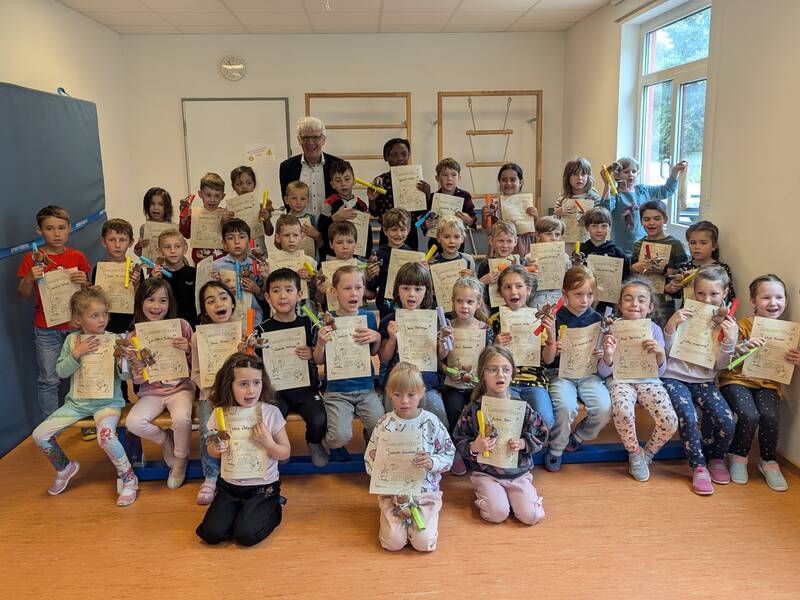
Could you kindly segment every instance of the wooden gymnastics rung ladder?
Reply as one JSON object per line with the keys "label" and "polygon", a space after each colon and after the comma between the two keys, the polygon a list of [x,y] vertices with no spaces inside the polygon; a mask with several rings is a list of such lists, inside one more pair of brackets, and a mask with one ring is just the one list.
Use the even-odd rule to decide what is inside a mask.
{"label": "wooden gymnastics rung ladder", "polygon": [[[510,137],[513,133],[513,129],[508,128],[507,124],[512,100],[512,96],[508,96],[507,101],[503,124],[500,129],[479,129],[476,124],[472,100],[472,96],[467,96],[467,102],[472,123],[472,128],[465,131],[469,141],[472,157],[472,161],[467,161],[466,166],[469,170],[471,184],[474,191],[476,189],[474,181],[473,168],[490,167],[500,167],[506,163],[507,153],[510,141]],[[502,161],[478,161],[476,155],[473,142],[473,136],[483,136],[485,135],[502,135],[506,137],[506,142],[503,155]]]}

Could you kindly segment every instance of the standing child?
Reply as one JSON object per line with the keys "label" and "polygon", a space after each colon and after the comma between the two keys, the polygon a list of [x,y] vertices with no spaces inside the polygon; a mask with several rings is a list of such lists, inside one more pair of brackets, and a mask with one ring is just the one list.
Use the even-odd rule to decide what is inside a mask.
{"label": "standing child", "polygon": [[[150,272],[151,277],[162,278],[171,288],[175,300],[177,317],[186,320],[192,327],[196,326],[198,319],[195,301],[196,268],[186,263],[187,242],[177,229],[170,229],[161,233],[158,238],[158,248],[163,264],[158,264]],[[162,275],[164,270],[169,271],[172,276],[167,278]]]}
{"label": "standing child", "polygon": [[237,196],[253,192],[256,188],[256,176],[254,171],[251,167],[244,165],[235,168],[231,171],[230,176],[231,186]]}
{"label": "standing child", "polygon": [[[144,377],[145,363],[131,356],[134,383],[139,384],[138,399],[129,412],[126,423],[129,430],[140,437],[150,440],[161,446],[165,462],[170,469],[167,485],[170,489],[176,489],[183,483],[190,450],[192,423],[192,404],[194,397],[194,384],[189,376],[169,381],[152,381]],[[175,300],[170,286],[163,279],[151,278],[144,281],[137,290],[134,303],[134,323],[176,318]],[[172,340],[173,347],[184,351],[189,359],[191,351],[192,326],[186,321],[180,318],[181,336]],[[169,411],[172,424],[170,430],[165,431],[151,422],[165,410]],[[129,340],[137,334],[133,331],[128,334]]]}
{"label": "standing child", "polygon": [[490,270],[488,258],[507,258],[514,262],[519,262],[520,256],[513,254],[517,244],[517,235],[516,228],[512,222],[500,220],[493,224],[488,235],[488,250],[487,257],[478,265],[477,276],[485,287],[484,298],[486,305],[490,307],[489,287],[496,284],[500,275],[500,270]]}
{"label": "standing child", "polygon": [[26,301],[34,295],[35,302],[34,325],[34,341],[38,368],[37,391],[38,404],[43,417],[47,417],[59,407],[59,377],[56,371],[56,363],[72,325],[68,322],[47,326],[38,283],[46,272],[61,269],[78,268],[70,277],[71,282],[86,286],[88,284],[87,275],[91,270],[85,255],[78,250],[66,246],[70,231],[70,215],[61,207],[50,205],[41,209],[36,216],[37,225],[36,232],[44,238],[44,246],[36,253],[25,254],[17,273],[20,279],[17,290],[17,296]]}
{"label": "standing child", "polygon": [[[501,196],[508,196],[522,193],[524,182],[522,167],[515,163],[508,163],[500,167],[498,174],[498,184]],[[483,221],[482,225],[484,230],[490,230],[490,222],[497,222],[500,217],[500,204],[493,200],[482,212]],[[533,239],[533,233],[521,234],[517,239],[515,251],[519,256],[525,256],[528,252]],[[535,221],[538,217],[538,210],[534,207],[528,207],[525,213]]]}
{"label": "standing child", "polygon": [[[755,433],[758,428],[760,458],[758,467],[770,488],[776,491],[785,491],[789,488],[776,460],[779,429],[779,402],[782,396],[781,383],[744,376],[741,365],[732,370],[722,370],[719,379],[720,391],[737,418],[735,431],[729,451],[731,480],[742,485],[748,482],[747,460]],[[786,308],[786,290],[784,282],[776,275],[768,274],[756,278],[750,285],[750,303],[756,316],[768,319],[779,319]],[[744,352],[752,347],[763,346],[765,342],[762,338],[751,338],[754,317],[744,317],[738,321],[739,333],[738,338],[740,351]],[[783,359],[791,365],[800,366],[800,350],[789,349]]]}
{"label": "standing child", "polygon": [[686,237],[691,257],[691,261],[683,266],[675,275],[673,280],[666,285],[666,291],[677,296],[691,297],[692,286],[681,286],[680,282],[686,278],[692,273],[707,265],[718,265],[724,268],[728,275],[730,283],[728,292],[724,303],[729,304],[735,297],[732,272],[729,266],[719,260],[720,255],[719,244],[719,229],[707,219],[693,224],[686,231]]}
{"label": "standing child", "polygon": [[[298,255],[303,252],[301,245],[302,241],[305,236],[303,225],[296,216],[289,214],[278,218],[275,227],[275,245],[277,249],[290,254],[298,253]],[[296,271],[299,277],[308,282],[308,290],[309,298],[314,298],[316,294],[316,281],[305,267],[299,267]],[[312,268],[316,269],[317,265],[316,259],[307,255],[308,261]],[[270,268],[268,262],[266,267]],[[268,276],[268,271],[264,276]]]}
{"label": "standing child", "polygon": [[[669,356],[677,327],[691,318],[694,313],[689,309],[682,308],[675,312],[664,329],[667,357],[667,369],[662,379],[679,420],[679,431],[690,466],[693,470],[692,484],[694,492],[700,495],[711,495],[714,490],[712,483],[725,484],[730,483],[730,473],[725,465],[724,458],[732,439],[735,427],[733,415],[715,383],[718,373],[728,365],[736,347],[738,328],[735,319],[729,313],[720,324],[724,337],[717,351],[714,367],[708,368],[683,361]],[[712,265],[699,270],[693,281],[694,294],[697,301],[719,307],[727,294],[729,282],[726,272],[722,267]],[[695,404],[701,408],[704,420],[708,419],[710,436],[701,438]]]}
{"label": "standing child", "polygon": [[[350,163],[343,160],[337,160],[332,163],[330,167],[331,186],[336,190],[336,194],[330,196],[323,205],[319,220],[318,228],[322,235],[322,248],[320,252],[322,258],[333,255],[333,251],[330,245],[331,241],[328,235],[328,229],[333,222],[352,221],[358,212],[369,213],[369,205],[353,193],[354,173]],[[372,252],[372,235],[368,227],[366,256],[370,256]]]}
{"label": "standing child", "polygon": [[243,292],[249,292],[251,296],[251,307],[255,312],[254,324],[263,321],[263,312],[262,305],[264,293],[264,282],[258,273],[256,261],[249,253],[251,235],[250,228],[246,222],[237,218],[232,218],[222,226],[223,246],[228,255],[215,260],[212,268],[216,278],[221,270],[236,271],[238,267],[240,274],[240,286]]}
{"label": "standing child", "polygon": [[[599,375],[605,378],[610,393],[614,425],[628,454],[629,462],[629,472],[636,481],[647,481],[650,475],[649,468],[653,458],[677,430],[678,421],[666,390],[658,377],[633,379],[616,379],[613,374],[613,356],[618,342],[612,332],[603,339],[603,359],[598,366]],[[654,308],[654,294],[650,281],[640,278],[635,278],[624,283],[620,295],[618,310],[623,320],[648,319]],[[662,329],[652,321],[652,338],[642,341],[642,348],[649,354],[654,355],[658,366],[658,376],[663,375],[667,365]],[[643,452],[640,446],[636,430],[635,406],[637,402],[645,408],[655,422],[655,426]]]}
{"label": "standing child", "polygon": [[[553,216],[546,216],[537,220],[535,228],[535,243],[543,243],[561,241],[563,237],[565,229],[564,223],[559,219]],[[561,296],[561,290],[557,289],[549,290],[536,290],[530,301],[531,306],[541,307],[545,304],[554,304]],[[564,252],[565,269],[569,269],[572,265],[572,261],[570,255]],[[529,253],[525,258],[526,263],[537,263]]]}
{"label": "standing child", "polygon": [[[376,261],[367,263],[355,257],[354,253],[358,237],[357,229],[352,222],[345,220],[331,222],[327,233],[334,259],[340,261],[351,261],[355,259],[361,267],[366,268],[366,280],[368,284],[376,279],[380,272],[380,264]],[[326,291],[330,287],[330,283],[325,276],[319,275],[316,280],[316,302],[321,307],[327,306]]]}
{"label": "standing child", "polygon": [[[589,235],[589,239],[580,245],[580,252],[586,257],[593,255],[607,256],[622,259],[622,282],[626,281],[630,275],[630,258],[612,240],[608,240],[608,235],[611,229],[612,217],[608,210],[602,207],[595,207],[587,210],[583,217],[583,224]],[[614,305],[606,302],[598,302],[596,309],[599,313],[603,314],[606,308]]]}
{"label": "standing child", "polygon": [[[459,219],[465,227],[474,227],[476,220],[474,204],[470,193],[457,187],[460,179],[461,166],[454,158],[444,158],[436,166],[436,180],[439,185],[438,193],[455,196],[463,199],[463,205],[462,210],[455,213],[455,217]],[[423,226],[424,231],[435,225],[437,221],[437,215],[431,215],[425,222]],[[426,194],[428,198],[428,209],[430,210],[432,203],[432,194],[430,194],[430,186],[427,185]],[[428,244],[429,249],[435,242],[431,238]],[[463,250],[463,240],[458,250]]]}
{"label": "standing child", "polygon": [[[120,373],[119,364],[114,365],[114,383],[111,397],[86,399],[73,397],[72,388],[66,397],[65,404],[48,416],[33,432],[32,437],[34,442],[45,454],[56,470],[56,479],[48,490],[49,495],[57,495],[64,491],[70,480],[79,471],[80,463],[68,459],[56,440],[56,435],[77,421],[91,415],[97,424],[99,445],[106,453],[117,471],[118,506],[127,506],[133,503],[137,497],[138,482],[124,449],[117,437],[116,430],[124,402],[120,389],[121,377],[128,375]],[[77,291],[70,300],[70,309],[73,321],[80,331],[69,334],[64,343],[55,366],[58,376],[62,378],[71,377],[80,369],[82,358],[98,349],[101,341],[95,336],[104,334],[108,319],[108,299],[100,288],[93,286]]]}
{"label": "standing child", "polygon": [[[227,359],[217,374],[210,398],[213,405],[224,409],[234,407],[260,407],[263,420],[253,427],[251,437],[254,443],[266,450],[267,459],[263,476],[245,479],[232,479],[220,478],[217,493],[195,533],[208,544],[214,545],[230,538],[244,546],[252,546],[264,540],[281,523],[282,515],[278,461],[290,458],[291,449],[285,426],[285,421],[275,403],[275,393],[265,372],[263,362],[257,357],[237,352]],[[208,453],[216,459],[230,450],[228,443],[218,437],[216,418],[212,414],[205,424],[211,432],[208,442]]]}
{"label": "standing child", "polygon": [[[429,310],[433,308],[433,288],[429,270],[420,263],[407,263],[398,270],[394,285],[393,298],[396,305],[405,310]],[[399,362],[398,341],[398,325],[395,319],[396,312],[392,311],[381,319],[380,330],[382,340],[379,353],[380,362],[386,366],[388,373]],[[440,381],[437,371],[421,371],[426,390],[424,401],[425,408],[437,416],[447,428],[447,416],[439,389]],[[451,334],[440,328],[437,320],[439,332],[437,346],[437,357],[440,362],[447,356],[445,337]],[[391,406],[388,397],[383,403],[387,409]]]}
{"label": "standing child", "polygon": [[574,214],[577,208],[569,203],[565,206],[565,201],[569,199],[577,199],[584,208],[583,212],[595,207],[600,201],[600,195],[594,187],[591,164],[583,157],[579,156],[565,164],[562,176],[562,191],[556,201],[553,213],[560,218],[567,214]]}
{"label": "standing child", "polygon": [[430,264],[435,264],[457,260],[463,260],[466,264],[466,268],[462,271],[462,275],[474,276],[476,268],[473,256],[459,250],[463,245],[466,234],[466,229],[463,221],[453,216],[447,216],[437,219],[437,232],[436,239],[439,245],[440,251],[436,253]]}
{"label": "standing child", "polygon": [[391,208],[383,215],[382,224],[382,234],[387,238],[388,243],[379,247],[375,253],[377,263],[379,267],[379,274],[367,283],[368,299],[374,299],[381,318],[393,311],[393,303],[390,290],[388,299],[386,287],[388,275],[388,268],[392,249],[412,250],[406,243],[411,225],[409,213],[403,209],[397,208]]}
{"label": "standing child", "polygon": [[[286,216],[291,216],[297,219],[301,230],[301,237],[298,244],[297,250],[306,238],[310,238],[314,244],[307,244],[306,253],[313,258],[317,259],[317,250],[323,245],[323,237],[317,226],[317,218],[307,211],[310,195],[309,185],[302,181],[294,181],[287,185],[285,198]],[[285,251],[292,251],[278,245],[276,225],[276,235],[275,246]],[[311,250],[310,246],[313,246],[313,251],[310,255]],[[302,222],[307,219],[308,223]]]}
{"label": "standing child", "polygon": [[[225,221],[224,210],[219,206],[225,196],[225,182],[217,173],[208,173],[201,178],[198,194],[206,210],[220,214],[221,221]],[[191,236],[191,202],[194,197],[190,196],[180,202],[179,227],[180,233],[188,240]],[[213,248],[201,248],[193,246],[191,256],[194,265],[207,257],[219,252]]]}
{"label": "standing child", "polygon": [[507,519],[511,510],[520,522],[527,525],[534,525],[542,521],[545,515],[541,499],[532,483],[533,456],[543,447],[547,437],[547,430],[538,414],[526,403],[521,438],[508,440],[508,450],[519,451],[517,468],[500,468],[478,462],[478,455],[485,451],[503,451],[496,447],[496,438],[481,436],[476,412],[481,409],[483,396],[522,401],[510,385],[515,373],[513,355],[504,347],[488,346],[481,353],[478,364],[478,377],[480,382],[472,394],[472,401],[465,408],[452,434],[457,450],[471,471],[470,481],[475,489],[475,504],[484,520],[499,524]]}
{"label": "standing child", "polygon": [[646,235],[645,231],[640,220],[640,206],[649,199],[668,199],[676,190],[678,185],[677,178],[678,174],[687,169],[687,161],[681,161],[672,167],[669,177],[664,185],[656,186],[635,184],[639,169],[639,163],[632,158],[624,157],[609,165],[609,172],[616,182],[618,194],[614,196],[610,195],[610,189],[606,181],[602,196],[601,205],[610,211],[614,220],[613,227],[615,242],[627,253],[632,251],[634,241]]}
{"label": "standing child", "polygon": [[[133,229],[130,223],[122,219],[110,219],[103,224],[101,231],[101,242],[107,254],[108,262],[117,263],[125,263],[127,251],[133,243]],[[132,315],[125,313],[110,313],[106,330],[112,333],[122,334],[129,331],[132,321]],[[130,270],[129,284],[137,288],[141,279],[142,272],[138,267]],[[96,280],[97,265],[92,269],[91,278],[92,285]]]}
{"label": "standing child", "polygon": [[[146,221],[161,223],[171,223],[173,215],[173,207],[170,194],[164,189],[159,187],[151,187],[146,191],[143,201],[143,209]],[[134,247],[134,252],[137,256],[141,256],[144,250],[150,243],[150,239],[144,239],[144,223],[139,228],[139,238]]]}
{"label": "standing child", "polygon": [[[419,551],[427,552],[435,550],[437,542],[439,513],[442,507],[441,474],[449,470],[453,462],[455,449],[446,428],[434,414],[420,408],[420,403],[425,393],[425,385],[418,369],[412,364],[401,362],[393,369],[386,383],[386,394],[391,400],[393,410],[380,418],[364,454],[366,472],[372,476],[373,464],[378,448],[395,432],[422,429],[422,446],[412,460],[413,466],[426,470],[421,492],[410,497],[383,495],[379,496],[380,520],[379,538],[382,548],[391,551],[399,551],[410,542],[413,548]],[[418,508],[425,527],[420,531],[410,520],[409,503]]]}

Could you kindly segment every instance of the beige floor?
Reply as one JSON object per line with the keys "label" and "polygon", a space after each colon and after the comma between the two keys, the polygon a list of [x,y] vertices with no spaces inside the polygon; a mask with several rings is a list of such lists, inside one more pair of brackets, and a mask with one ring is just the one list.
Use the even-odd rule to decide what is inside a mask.
{"label": "beige floor", "polygon": [[789,475],[790,492],[772,493],[753,467],[748,486],[719,486],[712,497],[698,497],[691,492],[688,467],[681,462],[656,463],[651,480],[641,485],[627,476],[625,463],[566,465],[559,475],[537,469],[534,481],[545,502],[546,521],[531,529],[512,520],[500,525],[487,525],[478,518],[467,479],[445,476],[439,549],[427,556],[408,549],[394,555],[379,549],[377,504],[364,474],[284,477],[282,490],[289,500],[283,523],[269,539],[251,550],[227,544],[212,549],[199,542],[193,531],[205,511],[194,503],[198,482],[191,482],[172,492],[161,482],[142,483],[138,502],[125,509],[116,508],[112,468],[94,443],[82,442],[73,429],[62,436],[65,450],[82,463],[82,470],[63,495],[51,498],[45,493],[54,472],[29,439],[0,461],[0,544],[2,585],[9,598],[290,598],[483,598],[504,599],[575,598],[800,598],[800,478]]}

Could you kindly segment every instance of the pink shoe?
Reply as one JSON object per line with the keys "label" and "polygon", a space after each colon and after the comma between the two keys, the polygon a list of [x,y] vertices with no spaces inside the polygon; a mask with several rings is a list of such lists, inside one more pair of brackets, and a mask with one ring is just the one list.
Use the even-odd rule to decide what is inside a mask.
{"label": "pink shoe", "polygon": [[457,476],[462,476],[467,473],[467,469],[463,459],[458,452],[456,452],[453,463],[450,470],[450,474]]}
{"label": "pink shoe", "polygon": [[701,495],[709,495],[713,494],[714,490],[708,468],[701,466],[696,466],[693,472],[692,485],[694,493]]}
{"label": "pink shoe", "polygon": [[117,479],[117,486],[118,498],[116,504],[121,507],[129,506],[136,500],[138,489],[138,479],[134,476],[134,480],[124,483],[119,479]]}
{"label": "pink shoe", "polygon": [[64,491],[72,477],[78,473],[80,466],[77,461],[70,461],[64,469],[57,471],[55,480],[48,490],[49,495],[58,495]]}
{"label": "pink shoe", "polygon": [[717,484],[725,485],[731,483],[731,476],[729,471],[725,464],[724,460],[720,459],[711,459],[708,464],[708,469],[712,481]]}

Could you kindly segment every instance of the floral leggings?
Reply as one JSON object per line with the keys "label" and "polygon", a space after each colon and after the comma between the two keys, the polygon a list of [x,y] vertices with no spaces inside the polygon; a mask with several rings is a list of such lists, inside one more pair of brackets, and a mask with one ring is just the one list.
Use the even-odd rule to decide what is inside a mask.
{"label": "floral leggings", "polygon": [[672,405],[668,394],[664,386],[659,383],[622,383],[609,381],[608,385],[612,402],[612,415],[615,426],[624,446],[629,453],[638,452],[640,447],[636,430],[635,407],[637,401],[646,409],[655,422],[655,427],[644,449],[651,455],[655,455],[674,434],[678,426],[678,418]]}
{"label": "floral leggings", "polygon": [[131,465],[123,447],[116,434],[116,429],[120,416],[120,408],[112,406],[85,408],[77,405],[71,401],[67,400],[64,405],[55,411],[33,431],[32,437],[35,444],[44,452],[48,459],[57,471],[62,471],[70,462],[56,440],[56,436],[72,424],[92,414],[96,422],[98,444],[105,452],[117,470],[118,476],[123,482],[130,482],[135,478]]}

